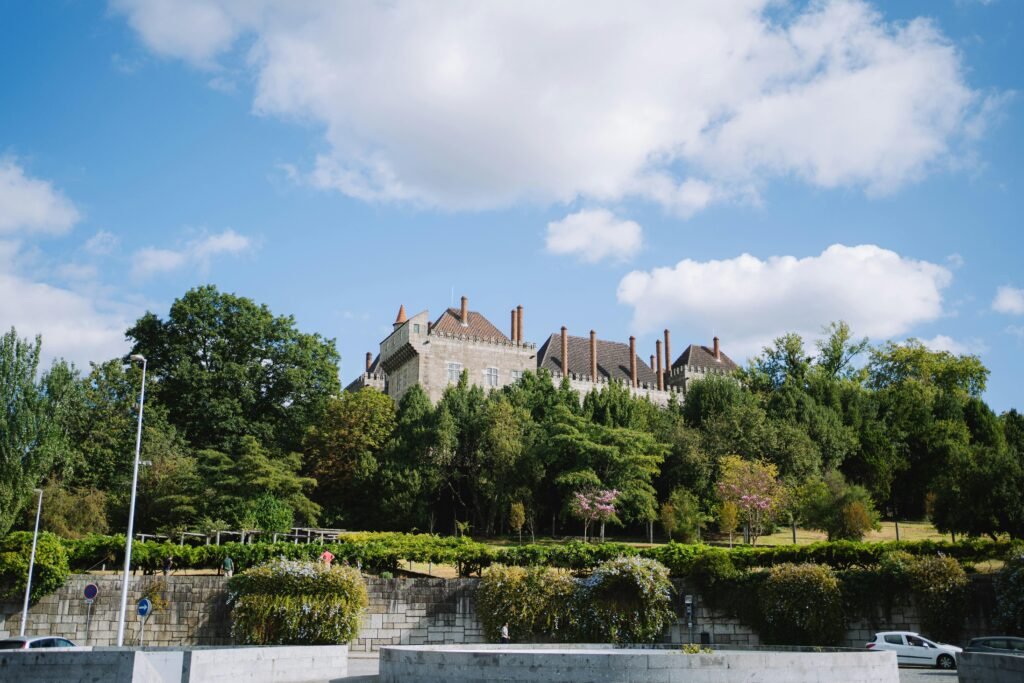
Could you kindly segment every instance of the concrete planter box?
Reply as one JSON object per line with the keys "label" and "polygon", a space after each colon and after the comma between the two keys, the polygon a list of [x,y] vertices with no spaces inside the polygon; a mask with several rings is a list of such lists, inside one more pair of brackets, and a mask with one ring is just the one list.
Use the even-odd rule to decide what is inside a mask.
{"label": "concrete planter box", "polygon": [[632,648],[617,648],[607,645],[497,646],[463,646],[381,647],[379,675],[380,683],[454,683],[458,681],[487,681],[603,683],[728,683],[732,681],[748,683],[818,683],[825,680],[846,683],[899,683],[895,653],[858,651],[838,652],[721,651],[710,654],[687,655],[678,650]]}
{"label": "concrete planter box", "polygon": [[334,646],[314,646],[174,648],[123,649],[111,648],[78,648],[71,650],[52,650],[6,651],[0,654],[0,679],[6,683],[82,683],[98,681],[117,683],[224,683],[236,681],[251,683],[303,683],[341,678],[347,675],[347,645]]}

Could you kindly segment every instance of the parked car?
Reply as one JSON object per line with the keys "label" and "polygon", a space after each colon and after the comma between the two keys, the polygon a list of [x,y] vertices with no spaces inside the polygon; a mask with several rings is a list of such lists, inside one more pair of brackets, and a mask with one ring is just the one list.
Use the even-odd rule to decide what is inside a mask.
{"label": "parked car", "polygon": [[1024,638],[1007,636],[993,636],[991,637],[981,637],[972,639],[964,649],[965,652],[976,652],[998,654],[1006,654],[1024,656]]}
{"label": "parked car", "polygon": [[15,636],[0,640],[0,650],[36,649],[39,648],[56,648],[77,647],[73,642],[65,638],[53,636]]}
{"label": "parked car", "polygon": [[956,669],[957,655],[964,650],[957,646],[938,643],[923,637],[919,633],[904,631],[876,632],[874,640],[866,644],[866,648],[870,650],[888,650],[896,652],[898,664],[926,666],[931,666],[943,669]]}

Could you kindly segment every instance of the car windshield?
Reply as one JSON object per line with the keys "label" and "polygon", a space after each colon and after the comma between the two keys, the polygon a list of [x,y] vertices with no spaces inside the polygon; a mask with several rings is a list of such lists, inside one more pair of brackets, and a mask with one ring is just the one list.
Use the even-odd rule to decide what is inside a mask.
{"label": "car windshield", "polygon": [[25,641],[11,639],[13,640],[0,640],[0,649],[24,649]]}

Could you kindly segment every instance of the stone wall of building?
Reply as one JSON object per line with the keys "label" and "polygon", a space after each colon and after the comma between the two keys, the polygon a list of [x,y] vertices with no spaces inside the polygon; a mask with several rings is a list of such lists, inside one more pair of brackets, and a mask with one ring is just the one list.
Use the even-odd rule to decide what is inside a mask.
{"label": "stone wall of building", "polygon": [[[485,642],[482,627],[475,613],[474,598],[478,579],[403,578],[389,579],[366,577],[370,604],[364,617],[359,639],[350,646],[351,652],[375,652],[381,645],[400,644],[407,645]],[[134,607],[143,594],[157,595],[166,603],[146,621],[145,645],[219,645],[231,643],[226,581],[223,577],[185,575],[166,578],[159,575],[135,577],[129,591],[129,613],[126,623],[126,644],[139,644],[140,623]],[[73,575],[61,590],[47,596],[30,609],[27,634],[65,636],[79,645],[115,645],[121,580],[111,575]],[[676,644],[704,641],[722,645],[761,645],[760,639],[748,625],[707,608],[700,596],[690,593],[685,583],[676,581],[676,614],[685,615],[685,597],[691,594],[695,608],[692,628],[683,615],[671,628],[664,641]],[[873,613],[852,624],[842,645],[860,648],[879,630],[922,630],[918,610],[906,600],[886,609],[878,605]],[[961,639],[994,634],[988,618],[992,608],[984,584],[968,616]],[[19,633],[21,602],[0,603],[0,638]],[[101,591],[92,609],[89,627],[83,590],[88,583],[96,583]]]}
{"label": "stone wall of building", "polygon": [[[428,337],[429,343],[417,348],[420,354],[419,382],[433,403],[439,401],[445,389],[450,383],[448,375],[448,363],[458,363],[467,371],[470,384],[481,386],[486,390],[503,387],[515,381],[526,371],[536,372],[536,348],[534,344],[514,342],[494,342],[487,340],[440,334],[433,332]],[[488,368],[498,369],[496,386],[487,386],[484,371]]]}

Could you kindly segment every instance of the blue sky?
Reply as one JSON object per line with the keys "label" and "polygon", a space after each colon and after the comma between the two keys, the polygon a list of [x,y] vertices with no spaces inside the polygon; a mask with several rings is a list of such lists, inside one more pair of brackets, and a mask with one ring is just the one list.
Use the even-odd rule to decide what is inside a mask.
{"label": "blue sky", "polygon": [[987,398],[996,410],[1022,406],[1018,385],[1024,366],[1024,275],[1019,267],[1024,139],[1021,111],[1024,4],[1008,0],[957,0],[634,4],[626,14],[619,3],[426,4],[284,3],[227,0],[70,2],[0,2],[0,325],[43,335],[45,352],[85,364],[124,353],[123,330],[147,308],[165,316],[169,304],[190,287],[208,282],[294,315],[302,329],[338,339],[344,383],[360,372],[365,350],[376,349],[400,305],[437,314],[461,295],[505,331],[512,307],[524,305],[526,338],[539,343],[564,324],[575,334],[622,340],[635,333],[645,358],[662,328],[671,328],[675,350],[721,336],[724,351],[741,360],[784,330],[812,337],[830,320],[844,319],[873,340],[923,338],[931,347],[978,354],[992,371]]}

